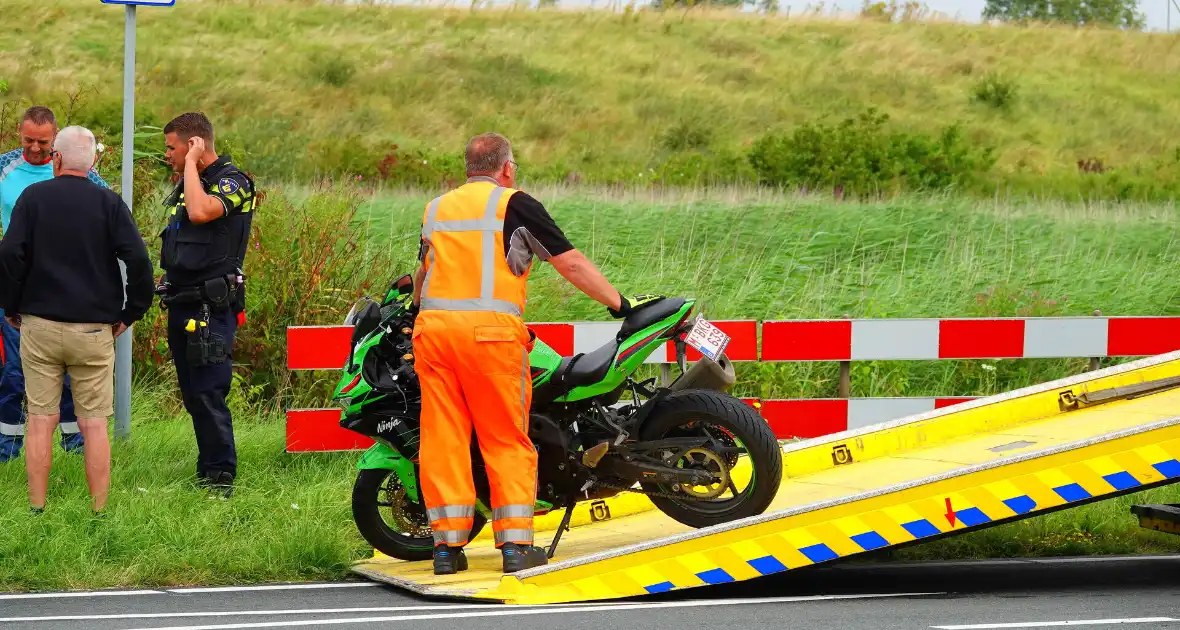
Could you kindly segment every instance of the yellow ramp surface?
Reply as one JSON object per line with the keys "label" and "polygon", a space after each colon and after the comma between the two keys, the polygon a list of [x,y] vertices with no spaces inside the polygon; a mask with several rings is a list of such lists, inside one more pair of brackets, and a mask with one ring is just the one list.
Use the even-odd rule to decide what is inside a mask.
{"label": "yellow ramp surface", "polygon": [[381,558],[355,564],[355,572],[423,594],[527,604],[581,601],[626,597],[749,579],[888,547],[967,531],[1180,480],[1180,353],[1172,353],[873,426],[783,446],[784,479],[772,506],[762,515],[694,531],[654,510],[585,524],[564,534],[550,565],[506,576],[500,572],[501,556],[487,541],[476,541],[467,548],[470,569],[453,576],[433,576],[431,562],[410,562]]}

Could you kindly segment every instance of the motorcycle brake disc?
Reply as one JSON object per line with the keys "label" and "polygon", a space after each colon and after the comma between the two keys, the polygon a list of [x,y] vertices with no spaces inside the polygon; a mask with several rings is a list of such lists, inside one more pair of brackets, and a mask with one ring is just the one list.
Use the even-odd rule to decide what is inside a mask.
{"label": "motorcycle brake disc", "polygon": [[412,502],[408,499],[406,491],[397,475],[390,474],[383,488],[389,501],[389,506],[395,530],[402,534],[414,537],[432,537],[432,531],[429,522],[425,520],[425,514],[420,505]]}

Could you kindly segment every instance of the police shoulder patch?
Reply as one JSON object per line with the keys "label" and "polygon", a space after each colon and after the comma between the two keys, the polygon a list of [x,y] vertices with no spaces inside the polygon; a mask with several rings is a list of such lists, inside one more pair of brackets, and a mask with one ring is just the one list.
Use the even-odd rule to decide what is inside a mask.
{"label": "police shoulder patch", "polygon": [[240,187],[236,180],[230,177],[222,177],[218,183],[218,191],[224,194],[228,195],[238,191]]}

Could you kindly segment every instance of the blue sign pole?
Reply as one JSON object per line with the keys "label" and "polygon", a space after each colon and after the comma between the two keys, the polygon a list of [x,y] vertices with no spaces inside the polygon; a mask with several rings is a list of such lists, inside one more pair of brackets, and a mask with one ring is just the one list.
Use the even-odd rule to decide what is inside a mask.
{"label": "blue sign pole", "polygon": [[[102,0],[103,4],[125,4],[125,23],[123,85],[122,175],[121,179],[122,197],[129,210],[133,207],[134,127],[136,9],[137,5],[152,6],[173,6],[176,0]],[[115,373],[115,421],[114,434],[117,439],[130,439],[130,415],[132,364],[132,326],[116,340]],[[120,260],[120,270],[125,285],[126,282],[126,267]]]}

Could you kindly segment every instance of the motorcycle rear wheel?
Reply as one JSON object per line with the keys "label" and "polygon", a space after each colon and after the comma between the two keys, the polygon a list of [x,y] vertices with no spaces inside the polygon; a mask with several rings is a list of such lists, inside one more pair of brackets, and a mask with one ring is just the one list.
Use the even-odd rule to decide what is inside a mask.
{"label": "motorcycle rear wheel", "polygon": [[[390,557],[411,561],[430,560],[433,555],[433,539],[422,503],[414,503],[407,498],[399,478],[388,469],[366,469],[359,472],[354,484],[352,496],[352,510],[354,521],[362,537],[378,551]],[[473,540],[486,524],[486,518],[476,511],[473,526],[468,539]],[[399,528],[413,531],[400,531],[386,523],[386,513],[398,522]],[[383,505],[379,499],[383,490],[392,495],[386,500],[393,505]]]}
{"label": "motorcycle rear wheel", "polygon": [[[733,443],[739,443],[744,447],[752,469],[751,485],[737,496],[726,499],[673,498],[653,496],[649,497],[659,510],[680,523],[696,528],[707,527],[760,514],[770,505],[778,491],[782,476],[782,454],[775,436],[766,422],[746,403],[728,394],[711,390],[698,389],[675,392],[664,399],[646,421],[640,431],[642,440],[655,440],[671,436],[684,437],[687,433],[696,434],[701,426]],[[640,482],[644,490],[665,493],[673,492],[674,488],[661,484]],[[713,461],[727,458],[718,456]]]}

